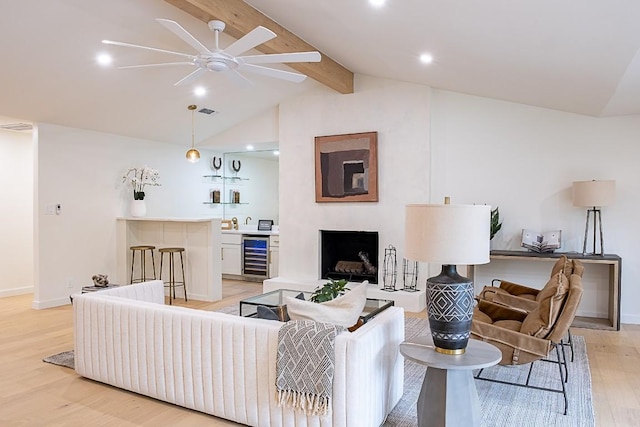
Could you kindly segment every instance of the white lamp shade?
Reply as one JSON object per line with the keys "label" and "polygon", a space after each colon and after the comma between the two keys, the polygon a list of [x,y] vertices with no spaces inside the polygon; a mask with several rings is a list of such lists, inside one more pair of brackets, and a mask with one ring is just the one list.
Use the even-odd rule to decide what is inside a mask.
{"label": "white lamp shade", "polygon": [[583,181],[573,182],[572,195],[573,205],[583,207],[598,207],[607,206],[613,204],[615,199],[615,180],[607,180],[599,181],[593,180],[591,181]]}
{"label": "white lamp shade", "polygon": [[455,205],[415,204],[406,206],[405,241],[405,258],[413,260],[450,265],[467,265],[484,264],[489,262],[490,230],[490,206],[480,205]]}

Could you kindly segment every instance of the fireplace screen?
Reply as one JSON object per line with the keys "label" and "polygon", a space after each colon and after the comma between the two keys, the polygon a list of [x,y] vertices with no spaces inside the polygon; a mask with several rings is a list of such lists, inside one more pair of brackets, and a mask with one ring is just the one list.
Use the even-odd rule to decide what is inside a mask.
{"label": "fireplace screen", "polygon": [[371,283],[378,284],[378,233],[366,231],[344,231],[320,230],[321,253],[320,267],[321,279],[345,279],[356,282],[367,280]]}

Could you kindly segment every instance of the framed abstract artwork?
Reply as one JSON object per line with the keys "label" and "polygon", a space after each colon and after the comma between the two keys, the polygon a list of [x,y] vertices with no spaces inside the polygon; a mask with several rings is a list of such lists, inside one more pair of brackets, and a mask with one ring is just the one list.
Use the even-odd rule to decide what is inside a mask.
{"label": "framed abstract artwork", "polygon": [[366,132],[350,134],[323,136],[315,137],[315,178],[316,202],[378,202],[377,167],[377,132]]}

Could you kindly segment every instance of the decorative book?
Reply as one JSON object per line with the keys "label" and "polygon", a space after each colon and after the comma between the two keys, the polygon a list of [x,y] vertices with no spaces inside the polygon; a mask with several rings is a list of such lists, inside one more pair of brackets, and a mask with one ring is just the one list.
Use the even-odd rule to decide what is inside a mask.
{"label": "decorative book", "polygon": [[543,232],[543,233],[525,229],[522,230],[522,241],[521,246],[526,248],[531,251],[541,253],[553,252],[555,250],[561,248],[561,230],[549,231]]}

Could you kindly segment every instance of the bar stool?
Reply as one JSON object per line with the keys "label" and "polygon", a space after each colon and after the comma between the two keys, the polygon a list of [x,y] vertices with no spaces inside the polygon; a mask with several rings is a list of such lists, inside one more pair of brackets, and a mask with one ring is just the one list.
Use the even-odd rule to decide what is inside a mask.
{"label": "bar stool", "polygon": [[[131,270],[130,284],[137,283],[142,282],[153,279],[156,279],[154,252],[155,246],[147,245],[139,245],[137,246],[131,246],[130,249],[132,251]],[[151,257],[153,269],[153,278],[147,277],[146,270],[146,254],[149,250]],[[134,268],[135,262],[136,252],[139,252],[141,257],[140,264],[140,277],[134,279]]]}
{"label": "bar stool", "polygon": [[[160,280],[162,280],[163,262],[164,254],[168,254],[169,276],[169,280],[165,282],[165,287],[169,287],[169,303],[172,304],[172,298],[175,299],[175,290],[176,286],[182,286],[184,289],[185,303],[187,300],[187,296],[185,279],[183,254],[186,250],[181,247],[171,247],[167,248],[163,248],[159,249],[161,258],[160,271]],[[175,269],[174,254],[179,253],[182,273],[182,281],[176,281],[175,276]]]}

